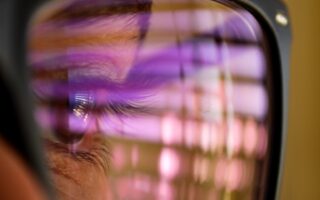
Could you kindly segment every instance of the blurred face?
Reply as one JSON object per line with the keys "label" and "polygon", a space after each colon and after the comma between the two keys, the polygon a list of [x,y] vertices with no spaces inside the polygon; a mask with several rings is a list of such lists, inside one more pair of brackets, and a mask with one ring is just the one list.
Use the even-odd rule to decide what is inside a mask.
{"label": "blurred face", "polygon": [[153,1],[152,14],[149,4],[126,0],[113,1],[97,0],[72,0],[66,1],[55,1],[39,9],[32,21],[29,36],[29,61],[32,68],[32,85],[37,103],[35,115],[41,127],[53,183],[59,199],[156,199],[163,200],[186,199],[257,199],[264,193],[261,189],[266,185],[269,134],[272,120],[268,102],[273,98],[271,92],[273,87],[267,60],[269,51],[262,29],[252,15],[240,8],[229,8],[219,3],[203,0]]}
{"label": "blurred face", "polygon": [[[106,106],[106,99],[110,98],[107,89],[101,85],[108,85],[112,88],[123,83],[133,65],[137,51],[141,34],[141,28],[139,24],[139,10],[132,5],[131,9],[134,13],[121,13],[121,6],[104,4],[98,2],[92,4],[88,1],[67,1],[65,2],[56,2],[40,10],[34,19],[30,33],[30,58],[33,68],[33,85],[35,93],[40,104],[38,110],[43,120],[50,124],[54,133],[45,132],[46,152],[48,159],[48,166],[52,173],[53,182],[59,199],[107,199],[108,189],[107,171],[109,163],[110,150],[106,138],[101,134],[98,118],[107,108],[98,108]],[[120,9],[118,12],[111,9]]]}

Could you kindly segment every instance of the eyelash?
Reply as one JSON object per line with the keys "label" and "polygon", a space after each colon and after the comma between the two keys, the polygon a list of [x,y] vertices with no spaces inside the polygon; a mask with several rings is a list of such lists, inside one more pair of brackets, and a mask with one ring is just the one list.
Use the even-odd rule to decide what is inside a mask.
{"label": "eyelash", "polygon": [[[122,97],[116,97],[117,101],[106,99],[105,103],[97,105],[93,97],[86,93],[81,92],[70,95],[68,100],[48,98],[49,100],[38,95],[36,99],[37,99],[39,105],[47,110],[47,114],[49,118],[49,127],[43,127],[49,129],[55,139],[63,143],[78,143],[86,134],[90,133],[89,127],[87,127],[91,120],[96,119],[100,119],[102,115],[105,116],[115,117],[120,120],[126,117],[133,117],[137,115],[142,115],[148,113],[148,109],[140,105],[135,100],[126,100]],[[109,120],[105,120],[103,123],[109,123],[111,122]],[[74,125],[69,125],[71,120],[73,124]]]}
{"label": "eyelash", "polygon": [[[145,100],[149,97],[154,95],[149,90],[154,87],[153,83],[150,79],[149,74],[144,74],[142,69],[137,72],[129,75],[126,82],[119,84],[108,80],[82,77],[72,80],[67,80],[51,77],[44,80],[42,74],[33,78],[33,90],[36,98],[37,104],[45,110],[48,119],[48,123],[44,124],[39,120],[39,125],[49,132],[51,138],[61,143],[79,143],[85,135],[91,133],[90,127],[88,127],[93,120],[97,120],[105,126],[114,126],[114,119],[122,123],[126,123],[126,118],[130,118],[143,115],[150,115],[152,109],[146,106]],[[100,91],[106,94],[102,99],[98,96]],[[57,73],[56,70],[50,70],[51,75]],[[104,134],[109,134],[104,130],[100,130]],[[62,133],[62,139],[57,136]],[[117,134],[119,130],[114,130]]]}
{"label": "eyelash", "polygon": [[105,106],[105,108],[104,108],[107,113],[113,114],[121,116],[125,116],[130,117],[128,116],[133,116],[133,117],[137,115],[146,114],[148,113],[148,108],[142,106],[133,101],[125,101],[121,103],[108,102]]}

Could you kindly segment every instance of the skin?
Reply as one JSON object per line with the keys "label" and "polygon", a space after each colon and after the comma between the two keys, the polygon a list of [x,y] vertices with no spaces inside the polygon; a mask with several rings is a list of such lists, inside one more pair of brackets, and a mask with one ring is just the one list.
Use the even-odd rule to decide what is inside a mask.
{"label": "skin", "polygon": [[[90,78],[104,78],[116,83],[123,82],[133,65],[139,42],[139,36],[140,32],[138,22],[138,17],[131,14],[125,14],[114,16],[109,16],[89,17],[86,23],[60,24],[55,23],[59,20],[50,18],[50,17],[59,12],[66,4],[58,3],[46,8],[41,9],[35,17],[30,30],[29,44],[30,52],[29,58],[32,66],[36,66],[40,63],[41,69],[33,67],[34,82],[48,81],[57,82],[62,82],[69,78],[85,77]],[[97,199],[109,199],[108,182],[108,167],[110,160],[110,148],[107,143],[106,139],[100,132],[96,117],[90,124],[89,129],[81,141],[75,144],[65,144],[49,136],[45,139],[48,164],[58,199]],[[47,60],[64,55],[67,59],[62,59],[56,62],[56,67],[66,68],[69,66],[77,66],[63,74],[56,70],[48,69],[45,67],[51,63]],[[79,58],[88,54],[93,55],[90,59],[72,59],[75,55]],[[47,76],[42,73],[37,73],[42,70],[47,72],[51,76]],[[68,16],[63,16],[62,20],[69,20]]]}
{"label": "skin", "polygon": [[23,199],[44,200],[45,196],[39,185],[38,185],[31,172],[24,164],[20,157],[16,153],[1,137],[0,140],[0,177],[1,175],[0,184],[0,199]]}

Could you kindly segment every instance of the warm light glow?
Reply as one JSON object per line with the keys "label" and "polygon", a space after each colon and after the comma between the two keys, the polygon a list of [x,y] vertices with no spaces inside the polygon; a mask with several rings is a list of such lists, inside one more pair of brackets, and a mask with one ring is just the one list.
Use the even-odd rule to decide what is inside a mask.
{"label": "warm light glow", "polygon": [[136,145],[132,147],[131,156],[131,162],[133,167],[136,167],[139,161],[140,153],[139,154],[139,149]]}
{"label": "warm light glow", "polygon": [[112,154],[113,162],[112,164],[115,169],[120,170],[126,165],[127,159],[127,155],[123,147],[119,145],[115,146],[113,148]]}
{"label": "warm light glow", "polygon": [[225,174],[225,185],[227,190],[232,191],[240,189],[243,183],[242,183],[244,178],[245,170],[244,166],[242,162],[238,160],[233,160],[229,162],[226,173]]}
{"label": "warm light glow", "polygon": [[219,160],[218,158],[215,168],[214,178],[215,186],[219,189],[223,189],[225,186],[225,175],[227,171],[228,164],[226,160],[222,158],[220,158]]}
{"label": "warm light glow", "polygon": [[171,179],[175,178],[179,171],[181,166],[180,161],[179,155],[175,151],[171,149],[165,148],[166,149],[162,149],[160,156],[159,163],[159,170],[162,177],[167,180],[171,180]]}
{"label": "warm light glow", "polygon": [[243,125],[240,119],[236,118],[234,118],[233,121],[228,128],[227,142],[226,147],[228,152],[232,155],[237,154],[240,150],[242,146],[243,134]]}
{"label": "warm light glow", "polygon": [[198,130],[197,125],[194,121],[190,120],[189,120],[185,122],[185,130],[184,134],[185,138],[185,143],[188,148],[191,148],[197,145],[197,141],[199,141],[197,135],[198,137],[199,133]]}
{"label": "warm light glow", "polygon": [[173,144],[178,144],[182,143],[181,126],[181,121],[176,117],[172,114],[168,113],[170,114],[165,115],[162,120],[161,135],[161,136],[163,143],[168,145]]}
{"label": "warm light glow", "polygon": [[[53,142],[72,150],[69,155],[65,155],[60,159],[78,158],[70,159],[71,169],[77,168],[77,173],[59,170],[75,180],[79,179],[72,174],[84,175],[86,181],[92,178],[90,170],[95,168],[107,173],[97,176],[107,180],[111,199],[189,200],[254,198],[260,196],[264,182],[264,166],[268,166],[269,153],[274,144],[269,144],[271,120],[276,113],[270,112],[270,95],[274,86],[269,71],[270,44],[256,19],[248,12],[240,8],[230,8],[215,1],[203,0],[164,0],[152,1],[151,11],[141,10],[150,1],[117,1],[65,0],[59,12],[51,11],[53,15],[37,21],[30,29],[29,64],[32,68],[32,87],[37,101],[36,118],[40,126]],[[80,132],[81,138],[76,143],[69,138]],[[94,164],[106,161],[104,171]],[[285,24],[284,18],[277,14],[276,18],[279,23]],[[59,134],[70,141],[59,141]],[[95,161],[89,163],[80,159]],[[62,189],[67,184],[56,187]],[[52,162],[53,166],[61,164]]]}
{"label": "warm light glow", "polygon": [[245,152],[247,156],[251,156],[256,153],[258,145],[258,127],[256,123],[256,122],[251,119],[250,119],[246,121],[244,129],[244,152]]}
{"label": "warm light glow", "polygon": [[175,196],[174,192],[175,192],[169,182],[165,181],[166,180],[161,180],[158,186],[158,197],[155,199],[160,200],[171,200],[175,199],[174,196]]}
{"label": "warm light glow", "polygon": [[211,143],[211,133],[212,135],[209,123],[202,123],[201,130],[201,142],[200,144],[203,151],[206,152],[209,150]]}

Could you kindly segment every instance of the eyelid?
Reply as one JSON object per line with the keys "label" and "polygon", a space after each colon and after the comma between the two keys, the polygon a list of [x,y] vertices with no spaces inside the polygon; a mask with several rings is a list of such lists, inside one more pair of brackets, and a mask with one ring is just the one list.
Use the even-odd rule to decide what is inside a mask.
{"label": "eyelid", "polygon": [[[87,102],[93,105],[91,106],[90,107],[90,112],[94,115],[98,115],[104,111],[113,115],[130,116],[135,115],[139,115],[150,114],[151,110],[151,109],[142,103],[141,103],[139,99],[122,99],[121,97],[115,98],[110,97],[110,98],[106,97],[106,98],[97,102],[94,99],[94,97],[90,97],[92,98],[92,102]],[[41,106],[46,106],[55,109],[55,107],[60,108],[60,107],[65,105],[65,98],[58,97],[56,98],[46,98],[36,94],[37,96],[38,105]]]}
{"label": "eyelid", "polygon": [[105,107],[105,109],[107,112],[111,112],[111,114],[123,116],[130,116],[143,115],[150,114],[150,108],[147,107],[142,105],[137,104],[133,102],[127,101],[125,101],[121,103],[116,103],[112,102],[108,103]]}
{"label": "eyelid", "polygon": [[82,52],[65,54],[67,53],[64,52],[52,55],[45,54],[41,55],[37,54],[38,55],[32,55],[30,59],[30,64],[32,67],[32,71],[36,74],[40,72],[54,73],[57,70],[66,70],[87,69],[92,67],[94,68],[98,68],[102,71],[109,71],[116,70],[116,64],[112,57],[106,54],[100,54],[95,51],[95,53],[92,53],[84,51]]}

